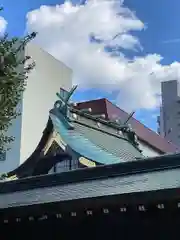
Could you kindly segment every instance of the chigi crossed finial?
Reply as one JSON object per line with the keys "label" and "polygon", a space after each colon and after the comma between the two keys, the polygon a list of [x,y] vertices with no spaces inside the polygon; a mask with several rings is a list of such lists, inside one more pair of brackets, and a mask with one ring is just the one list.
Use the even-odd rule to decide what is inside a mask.
{"label": "chigi crossed finial", "polygon": [[70,99],[77,87],[77,85],[76,85],[72,87],[70,91],[68,91],[62,88],[60,88],[60,92],[56,94],[59,99],[55,103],[54,108],[60,112],[65,116],[63,117],[67,117],[68,116],[68,112],[69,102]]}
{"label": "chigi crossed finial", "polygon": [[70,91],[68,91],[62,88],[60,88],[60,93],[56,93],[56,94],[60,100],[62,104],[63,105],[67,106],[71,97],[76,89],[77,87],[77,85],[76,85],[72,87]]}

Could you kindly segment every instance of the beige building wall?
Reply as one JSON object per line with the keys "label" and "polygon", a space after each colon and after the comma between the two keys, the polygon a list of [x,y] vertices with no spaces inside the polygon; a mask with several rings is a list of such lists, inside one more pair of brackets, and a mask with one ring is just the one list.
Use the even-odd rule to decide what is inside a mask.
{"label": "beige building wall", "polygon": [[29,75],[28,81],[27,88],[23,96],[23,100],[20,106],[22,109],[22,116],[15,120],[11,129],[10,128],[10,132],[16,139],[12,146],[12,148],[7,154],[5,161],[0,161],[0,172],[5,172],[13,169],[26,160],[31,154],[35,149],[40,140],[48,119],[49,111],[52,107],[57,98],[55,93],[59,91],[60,87],[64,88],[68,91],[72,86],[72,70],[59,61],[36,45],[30,43],[25,50],[25,54],[31,56],[34,61],[35,61],[36,65],[32,72]]}

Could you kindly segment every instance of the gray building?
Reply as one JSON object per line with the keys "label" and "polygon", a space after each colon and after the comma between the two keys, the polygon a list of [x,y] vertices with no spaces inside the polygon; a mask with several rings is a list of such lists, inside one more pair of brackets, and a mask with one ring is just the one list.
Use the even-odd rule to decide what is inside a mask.
{"label": "gray building", "polygon": [[158,133],[162,136],[166,138],[168,140],[176,144],[176,145],[180,145],[180,88],[179,84],[177,80],[172,80],[170,81],[162,82],[161,85],[162,100],[162,104],[160,108],[160,115],[157,120],[158,122]]}

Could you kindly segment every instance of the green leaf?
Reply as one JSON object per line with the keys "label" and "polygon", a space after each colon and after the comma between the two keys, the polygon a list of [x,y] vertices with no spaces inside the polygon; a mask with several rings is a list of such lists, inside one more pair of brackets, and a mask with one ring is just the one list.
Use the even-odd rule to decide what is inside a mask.
{"label": "green leaf", "polygon": [[[10,149],[10,144],[14,141],[14,137],[7,134],[9,128],[12,124],[12,122],[16,117],[20,115],[20,111],[16,108],[21,100],[22,93],[25,91],[27,83],[27,75],[34,67],[36,63],[32,62],[25,67],[24,68],[20,67],[27,62],[30,58],[30,56],[20,57],[22,55],[21,52],[25,47],[27,43],[37,36],[34,32],[22,38],[14,37],[10,39],[6,33],[1,39],[0,37],[0,152],[6,151]],[[21,71],[18,69],[22,69]]]}

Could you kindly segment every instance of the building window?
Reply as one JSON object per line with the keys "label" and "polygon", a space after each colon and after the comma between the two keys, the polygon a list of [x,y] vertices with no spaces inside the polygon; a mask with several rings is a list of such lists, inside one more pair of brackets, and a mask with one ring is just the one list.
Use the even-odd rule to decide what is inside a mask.
{"label": "building window", "polygon": [[0,152],[0,161],[5,161],[6,159],[6,152]]}

